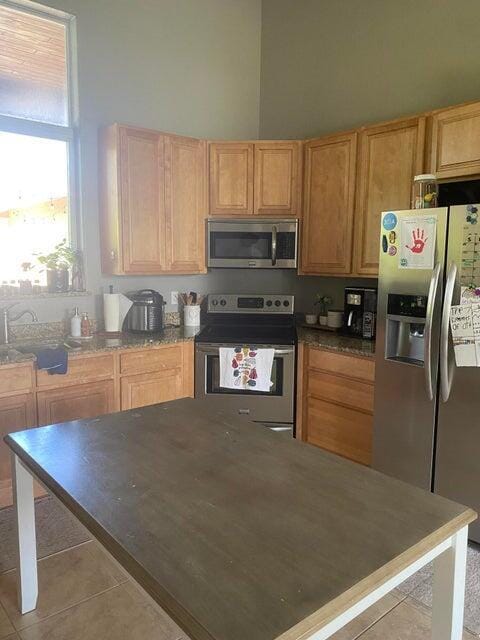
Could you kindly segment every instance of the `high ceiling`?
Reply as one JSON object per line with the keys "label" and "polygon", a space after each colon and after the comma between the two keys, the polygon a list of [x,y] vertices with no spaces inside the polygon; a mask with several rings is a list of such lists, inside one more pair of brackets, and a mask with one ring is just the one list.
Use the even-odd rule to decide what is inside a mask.
{"label": "high ceiling", "polygon": [[19,80],[27,83],[40,82],[45,85],[57,88],[65,86],[66,80],[65,28],[62,24],[8,8],[0,6],[0,92],[2,79]]}

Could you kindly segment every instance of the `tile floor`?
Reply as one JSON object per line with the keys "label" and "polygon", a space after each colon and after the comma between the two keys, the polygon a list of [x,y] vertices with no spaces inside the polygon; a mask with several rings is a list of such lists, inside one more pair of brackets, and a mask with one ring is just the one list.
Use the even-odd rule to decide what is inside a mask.
{"label": "tile floor", "polygon": [[[23,616],[18,613],[16,603],[16,573],[13,569],[0,575],[0,640],[189,640],[174,622],[137,587],[95,542],[88,542],[40,560],[39,565],[39,602],[36,610]],[[334,640],[430,640],[430,611],[397,589],[333,636]],[[464,640],[473,640],[477,637],[465,631]]]}

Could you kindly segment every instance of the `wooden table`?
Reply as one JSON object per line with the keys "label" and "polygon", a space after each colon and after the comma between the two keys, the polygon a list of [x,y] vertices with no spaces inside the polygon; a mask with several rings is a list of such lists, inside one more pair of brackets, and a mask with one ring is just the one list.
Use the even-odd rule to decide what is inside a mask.
{"label": "wooden table", "polygon": [[37,600],[37,569],[32,475],[59,499],[130,574],[194,640],[320,640],[327,638],[427,563],[435,558],[433,633],[435,640],[461,640],[468,523],[476,518],[474,511],[259,426],[227,419],[222,413],[206,414],[191,398],[130,411],[14,433],[5,438],[12,450],[19,535],[20,611],[34,610]]}

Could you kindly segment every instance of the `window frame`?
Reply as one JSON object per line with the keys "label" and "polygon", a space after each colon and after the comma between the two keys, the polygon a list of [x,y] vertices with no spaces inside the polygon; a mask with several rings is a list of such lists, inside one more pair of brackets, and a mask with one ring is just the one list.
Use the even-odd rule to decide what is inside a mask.
{"label": "window frame", "polygon": [[82,249],[81,232],[79,176],[80,157],[78,135],[78,86],[77,61],[76,17],[62,11],[27,0],[0,0],[0,6],[26,13],[63,24],[65,31],[66,59],[67,81],[67,125],[62,125],[42,122],[32,119],[0,114],[0,131],[62,141],[66,142],[67,154],[68,209],[69,243],[74,249]]}

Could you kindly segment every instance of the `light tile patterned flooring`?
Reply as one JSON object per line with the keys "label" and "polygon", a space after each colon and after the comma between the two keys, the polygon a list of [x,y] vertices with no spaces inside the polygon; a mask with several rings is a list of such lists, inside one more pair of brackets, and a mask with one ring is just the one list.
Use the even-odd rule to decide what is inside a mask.
{"label": "light tile patterned flooring", "polygon": [[[16,574],[15,570],[0,574],[0,640],[188,640],[186,636],[174,622],[137,587],[95,542],[88,542],[39,561],[39,602],[36,610],[23,616],[18,613],[16,602]],[[336,640],[430,640],[430,611],[397,590],[391,593],[332,637]],[[474,636],[465,631],[464,640],[474,640]]]}

